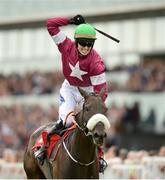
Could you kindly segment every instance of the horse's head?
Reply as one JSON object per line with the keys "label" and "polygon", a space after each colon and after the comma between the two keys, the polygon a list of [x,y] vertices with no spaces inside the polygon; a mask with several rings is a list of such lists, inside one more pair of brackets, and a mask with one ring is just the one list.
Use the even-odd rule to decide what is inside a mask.
{"label": "horse's head", "polygon": [[95,144],[98,146],[102,145],[105,137],[106,137],[106,130],[110,128],[110,124],[106,116],[107,109],[103,100],[102,99],[102,95],[103,97],[104,90],[102,90],[99,94],[93,93],[88,94],[88,93],[83,90],[79,88],[80,93],[84,98],[84,102],[82,112],[81,110],[80,115],[79,119],[80,119],[79,125],[86,131],[89,136],[89,134],[92,136],[94,144]]}

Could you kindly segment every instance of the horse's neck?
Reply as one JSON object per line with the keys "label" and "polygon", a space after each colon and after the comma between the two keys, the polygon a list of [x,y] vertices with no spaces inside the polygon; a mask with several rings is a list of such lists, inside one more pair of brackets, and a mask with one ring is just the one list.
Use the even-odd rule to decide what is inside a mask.
{"label": "horse's neck", "polygon": [[[94,159],[96,152],[96,148],[93,142],[92,141],[91,137],[87,137],[84,133],[83,131],[78,128],[76,128],[72,134],[69,139],[70,145],[69,144],[70,148],[71,154],[74,154],[75,158],[79,159],[80,161],[84,161],[86,160],[88,162]],[[76,118],[80,118],[80,116],[76,116]],[[81,156],[82,160],[80,158]]]}
{"label": "horse's neck", "polygon": [[[83,163],[86,159],[86,163],[92,161],[94,158],[96,151],[95,153],[96,149],[95,146],[92,141],[90,137],[85,136],[84,132],[83,132],[77,128],[74,133],[72,138],[72,142],[74,142],[74,145],[72,146],[72,150],[71,150],[75,155],[76,158],[81,160]],[[81,157],[82,159],[79,158]]]}

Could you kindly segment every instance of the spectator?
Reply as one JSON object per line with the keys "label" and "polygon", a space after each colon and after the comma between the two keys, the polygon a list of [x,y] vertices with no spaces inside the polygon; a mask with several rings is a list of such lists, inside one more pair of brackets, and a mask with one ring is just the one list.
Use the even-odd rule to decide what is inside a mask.
{"label": "spectator", "polygon": [[165,157],[165,145],[162,145],[159,150],[158,155],[160,156]]}
{"label": "spectator", "polygon": [[121,148],[119,151],[119,156],[123,162],[124,161],[125,161],[127,157],[128,153],[128,150],[124,148]]}

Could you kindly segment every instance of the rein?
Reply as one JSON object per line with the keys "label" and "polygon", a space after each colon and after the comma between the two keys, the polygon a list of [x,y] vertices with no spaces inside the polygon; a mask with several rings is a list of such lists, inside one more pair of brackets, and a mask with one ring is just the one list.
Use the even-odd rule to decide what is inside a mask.
{"label": "rein", "polygon": [[[62,141],[65,150],[66,150],[67,153],[71,160],[78,164],[82,166],[89,166],[95,162],[95,159],[88,163],[85,163],[77,161],[71,154],[67,148],[64,139],[63,142]],[[88,137],[92,135],[92,133],[86,126],[86,124],[84,124],[84,127],[81,127],[77,121],[75,119],[73,122],[78,128],[80,130],[84,133],[86,137]],[[82,113],[81,119],[84,119],[84,113]],[[99,103],[97,104],[98,108],[99,109],[100,109],[99,105],[100,107]],[[83,110],[84,108],[85,103],[83,106]]]}
{"label": "rein", "polygon": [[[89,136],[93,134],[87,129],[89,128],[86,127],[82,128],[75,120],[73,120],[74,124],[86,135],[84,136]],[[86,131],[87,131],[87,132],[86,133]]]}
{"label": "rein", "polygon": [[76,163],[83,166],[88,166],[94,163],[95,160],[92,161],[88,163],[83,163],[76,160],[70,153],[66,146],[64,141],[63,140],[63,145],[67,153],[72,160]]}
{"label": "rein", "polygon": [[[82,166],[88,166],[94,163],[95,161],[95,159],[92,161],[88,163],[83,163],[76,160],[71,154],[67,148],[64,139],[63,142],[62,142],[65,149],[68,155],[72,160],[73,161],[78,164]],[[86,128],[82,128],[74,119],[74,123],[78,128],[79,129],[86,135],[84,136],[88,136],[92,135],[92,133],[88,131],[87,133],[86,130],[88,128],[84,127]]]}

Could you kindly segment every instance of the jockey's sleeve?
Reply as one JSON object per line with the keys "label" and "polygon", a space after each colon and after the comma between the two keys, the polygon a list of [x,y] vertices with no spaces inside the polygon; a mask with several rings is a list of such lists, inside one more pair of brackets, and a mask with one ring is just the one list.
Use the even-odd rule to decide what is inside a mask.
{"label": "jockey's sleeve", "polygon": [[108,95],[107,84],[108,83],[103,83],[99,85],[95,85],[94,87],[94,91],[97,93],[98,93],[103,89],[101,88],[105,89],[105,92],[102,97],[103,101],[105,101]]}
{"label": "jockey's sleeve", "polygon": [[95,57],[95,59],[94,63],[91,64],[91,68],[89,69],[91,69],[90,73],[91,73],[90,79],[93,87],[94,88],[94,92],[99,93],[103,88],[105,91],[103,97],[102,96],[103,101],[105,101],[107,97],[108,93],[108,88],[106,80],[105,70],[105,66],[102,60],[99,55]]}
{"label": "jockey's sleeve", "polygon": [[69,24],[69,19],[66,17],[56,17],[58,18],[54,18],[48,19],[46,24],[47,26],[48,31],[56,45],[57,45],[58,48],[61,53],[64,54],[67,52],[65,51],[70,51],[71,48],[73,43],[70,38],[69,38],[61,31],[60,30],[60,26],[64,26]]}
{"label": "jockey's sleeve", "polygon": [[69,18],[65,17],[58,17],[56,18],[51,18],[46,21],[46,23],[47,29],[49,33],[52,37],[58,34],[59,32],[60,34],[60,30],[59,28],[60,26],[64,26],[69,24]]}

